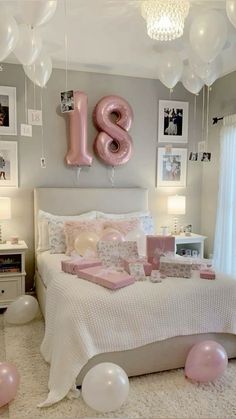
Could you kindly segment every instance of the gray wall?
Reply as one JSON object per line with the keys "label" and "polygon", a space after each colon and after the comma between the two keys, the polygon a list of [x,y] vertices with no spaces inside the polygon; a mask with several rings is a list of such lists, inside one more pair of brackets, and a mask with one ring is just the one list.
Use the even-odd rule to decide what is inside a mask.
{"label": "gray wall", "polygon": [[[68,88],[81,90],[87,93],[89,102],[88,129],[89,148],[91,152],[96,131],[92,123],[92,112],[95,105],[102,96],[116,94],[125,98],[133,108],[135,118],[133,124],[131,132],[134,143],[134,156],[128,164],[116,169],[115,178],[115,186],[119,187],[138,186],[148,188],[150,193],[150,209],[155,217],[157,229],[162,225],[170,225],[172,220],[166,215],[167,209],[167,196],[178,192],[187,196],[187,214],[182,219],[182,223],[192,223],[195,232],[199,232],[201,225],[201,206],[202,166],[198,163],[189,162],[187,176],[187,189],[160,188],[155,191],[155,159],[157,134],[158,99],[169,99],[169,91],[159,81],[155,80],[70,71],[68,78]],[[47,165],[46,169],[41,169],[40,165],[41,149],[41,127],[33,127],[33,138],[13,137],[2,136],[0,140],[17,140],[19,147],[19,189],[0,189],[1,196],[12,196],[13,219],[5,224],[5,230],[8,235],[17,234],[28,243],[29,249],[27,256],[27,289],[31,288],[34,270],[33,209],[33,188],[41,186],[48,187],[107,187],[111,186],[108,176],[110,170],[94,156],[93,164],[91,168],[82,169],[79,185],[74,170],[64,165],[64,157],[67,148],[65,119],[60,115],[58,108],[60,92],[65,89],[65,71],[55,69],[46,89],[42,89],[43,95],[44,144]],[[4,71],[0,73],[0,85],[16,86],[17,92],[18,133],[20,124],[25,121],[24,87],[25,83],[25,77],[21,65],[4,65]],[[198,136],[194,131],[193,118],[193,97],[179,84],[172,95],[172,99],[181,100],[190,102],[189,132],[189,149],[193,149],[193,143]],[[28,80],[28,108],[34,108],[34,92],[33,85]],[[36,87],[36,98],[37,108],[40,108],[40,89]],[[185,144],[179,145],[184,148]]]}
{"label": "gray wall", "polygon": [[219,180],[220,138],[220,130],[222,126],[222,120],[216,125],[212,125],[212,117],[220,117],[236,113],[236,92],[235,88],[236,80],[236,72],[234,72],[218,80],[213,86],[210,96],[210,113],[209,136],[209,149],[212,153],[212,159],[211,163],[203,164],[202,193],[202,215],[201,232],[208,237],[207,245],[206,249],[209,254],[212,254],[214,249],[214,238],[217,207],[217,203]]}

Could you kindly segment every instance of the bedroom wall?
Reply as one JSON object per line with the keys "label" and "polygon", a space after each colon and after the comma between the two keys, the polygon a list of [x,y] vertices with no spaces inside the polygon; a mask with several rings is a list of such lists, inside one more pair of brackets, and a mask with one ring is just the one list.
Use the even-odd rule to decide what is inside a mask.
{"label": "bedroom wall", "polygon": [[[184,223],[192,223],[195,232],[199,232],[201,225],[201,208],[202,166],[198,163],[189,162],[187,176],[187,189],[160,188],[155,191],[155,161],[157,138],[158,99],[169,99],[169,91],[159,81],[144,79],[83,72],[70,71],[68,77],[68,88],[84,91],[88,94],[89,103],[88,130],[89,149],[91,150],[96,133],[92,123],[92,112],[95,105],[102,96],[110,94],[115,94],[125,97],[133,108],[135,118],[131,132],[134,143],[134,156],[127,165],[116,169],[115,178],[115,186],[120,187],[138,186],[149,188],[150,208],[155,218],[157,230],[163,225],[170,225],[172,220],[166,214],[167,196],[177,192],[187,196],[187,215],[180,220]],[[110,171],[94,155],[93,166],[82,170],[78,184],[75,171],[64,166],[64,156],[67,148],[66,137],[66,124],[58,109],[60,92],[65,89],[65,71],[54,69],[46,89],[42,89],[43,95],[44,145],[47,168],[42,170],[40,166],[41,148],[41,127],[33,127],[33,138],[1,136],[0,140],[17,140],[19,147],[19,189],[0,189],[0,196],[12,196],[13,217],[11,222],[5,222],[5,231],[8,235],[17,234],[28,243],[29,249],[27,256],[27,290],[32,286],[34,267],[33,210],[33,187],[110,187],[109,175]],[[25,77],[21,65],[4,64],[4,71],[0,73],[0,85],[17,86],[17,105],[18,127],[19,132],[20,123],[25,121],[25,111],[24,96]],[[194,97],[190,94],[179,84],[172,95],[172,99],[181,100],[190,102],[189,134],[189,149],[193,148],[194,138],[198,138],[198,133],[194,134],[193,113],[193,105]],[[28,90],[28,107],[33,109],[34,101],[34,92],[33,85],[27,80]],[[36,87],[36,105],[40,109],[40,89]]]}
{"label": "bedroom wall", "polygon": [[220,79],[213,85],[210,95],[210,109],[209,142],[209,149],[212,153],[212,158],[211,162],[203,165],[202,192],[202,221],[201,232],[207,236],[208,238],[206,245],[207,254],[213,254],[216,217],[218,192],[219,172],[220,146],[220,130],[222,126],[222,121],[218,122],[218,124],[213,126],[212,123],[212,118],[216,116],[219,117],[236,113],[236,93],[235,89],[236,79],[236,72],[234,72]]}

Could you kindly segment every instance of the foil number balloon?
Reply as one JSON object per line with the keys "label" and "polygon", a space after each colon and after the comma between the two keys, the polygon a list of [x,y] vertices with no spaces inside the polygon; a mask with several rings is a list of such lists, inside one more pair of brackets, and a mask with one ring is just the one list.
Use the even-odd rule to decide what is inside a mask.
{"label": "foil number balloon", "polygon": [[131,158],[133,150],[133,145],[131,137],[128,133],[132,124],[133,116],[133,112],[127,101],[120,97],[115,95],[103,97],[98,103],[95,108],[93,116],[95,126],[101,131],[97,136],[95,140],[94,147],[95,151],[102,161],[111,166],[118,166],[127,163]]}

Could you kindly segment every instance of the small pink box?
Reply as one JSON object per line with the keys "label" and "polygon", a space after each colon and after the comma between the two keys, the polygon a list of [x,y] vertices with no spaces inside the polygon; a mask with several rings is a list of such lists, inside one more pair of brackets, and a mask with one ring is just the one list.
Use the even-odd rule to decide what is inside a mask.
{"label": "small pink box", "polygon": [[102,264],[100,260],[95,258],[77,258],[72,259],[61,261],[61,267],[64,272],[69,273],[75,275],[79,273],[77,272],[81,269],[89,268],[90,267],[101,266]]}
{"label": "small pink box", "polygon": [[216,276],[214,270],[210,269],[205,269],[200,271],[200,278],[211,280],[215,280]]}
{"label": "small pink box", "polygon": [[92,282],[107,288],[115,290],[132,284],[135,282],[135,278],[134,278],[125,272],[120,272],[113,270],[110,268],[95,267],[91,267],[91,268],[79,270],[78,273],[78,277],[84,279],[88,280]]}
{"label": "small pink box", "polygon": [[146,258],[139,258],[135,259],[136,258],[132,259],[125,259],[123,260],[124,268],[130,275],[130,269],[129,265],[133,263],[134,264],[141,263],[143,266],[145,274],[145,276],[150,276],[152,271],[152,264],[148,262]]}
{"label": "small pink box", "polygon": [[175,238],[172,236],[152,235],[154,236],[147,236],[147,254],[148,262],[152,264],[153,271],[154,270],[159,270],[160,264],[160,257],[170,252],[174,254],[175,252]]}

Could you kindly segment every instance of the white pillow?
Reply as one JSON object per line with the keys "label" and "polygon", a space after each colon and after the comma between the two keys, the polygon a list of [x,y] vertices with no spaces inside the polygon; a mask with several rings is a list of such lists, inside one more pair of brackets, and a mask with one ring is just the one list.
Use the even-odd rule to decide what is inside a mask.
{"label": "white pillow", "polygon": [[[62,216],[56,215],[40,210],[39,209],[38,216],[38,241],[37,252],[41,252],[52,249],[51,248],[50,240],[53,240],[53,237],[49,238],[49,222],[53,225],[58,223],[61,224],[59,232],[59,236],[63,231],[63,225],[65,221],[70,221],[75,220],[73,221],[84,219],[96,219],[96,211],[92,211],[78,215],[73,216],[69,215]],[[58,235],[58,230],[57,233]]]}
{"label": "white pillow", "polygon": [[140,221],[140,226],[143,231],[146,235],[151,235],[155,234],[155,230],[154,221],[152,216],[149,211],[131,212],[132,213],[117,214],[105,213],[97,211],[97,218],[102,219],[116,219],[120,220],[125,219],[127,220],[131,218],[138,218]]}

